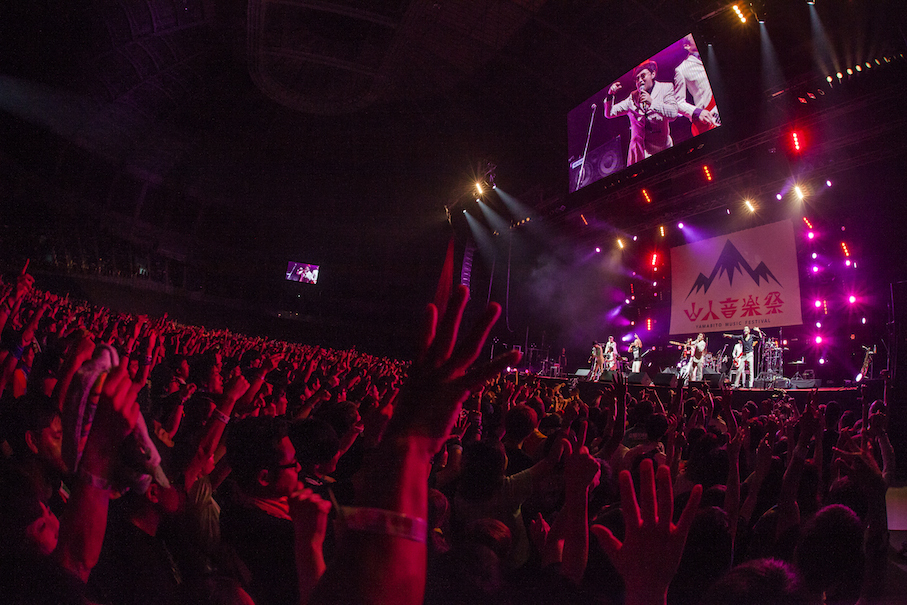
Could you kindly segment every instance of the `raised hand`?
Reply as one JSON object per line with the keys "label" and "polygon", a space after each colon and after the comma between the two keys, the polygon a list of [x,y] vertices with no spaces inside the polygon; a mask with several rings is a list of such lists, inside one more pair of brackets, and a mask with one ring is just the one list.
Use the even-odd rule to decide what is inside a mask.
{"label": "raised hand", "polygon": [[410,370],[409,376],[394,404],[394,412],[385,435],[385,439],[402,436],[416,436],[426,438],[430,452],[437,452],[450,433],[459,414],[462,404],[473,390],[502,371],[507,365],[516,365],[521,357],[519,352],[511,351],[498,356],[492,361],[470,369],[480,352],[491,328],[499,317],[501,309],[496,303],[491,303],[468,335],[458,343],[458,335],[469,292],[465,286],[460,286],[453,293],[444,316],[439,319],[437,309],[432,303],[427,306],[426,320],[420,338],[420,354]]}
{"label": "raised hand", "polygon": [[605,526],[593,525],[592,531],[599,541],[612,563],[624,579],[627,592],[627,603],[664,603],[669,585],[677,570],[683,551],[686,539],[701,498],[702,488],[698,485],[694,487],[689,500],[677,524],[672,523],[673,507],[673,490],[668,466],[660,466],[656,475],[651,460],[645,459],[640,466],[641,498],[637,501],[632,479],[628,471],[621,471],[619,478],[622,511],[626,526],[624,542],[619,541]]}

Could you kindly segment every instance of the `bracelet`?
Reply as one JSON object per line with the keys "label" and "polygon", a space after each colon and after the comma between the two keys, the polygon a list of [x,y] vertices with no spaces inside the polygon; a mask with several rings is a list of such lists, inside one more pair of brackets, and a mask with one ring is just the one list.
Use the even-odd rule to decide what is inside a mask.
{"label": "bracelet", "polygon": [[78,468],[78,478],[85,483],[100,490],[109,491],[112,489],[111,483],[107,480],[91,473],[82,467]]}
{"label": "bracelet", "polygon": [[358,507],[339,507],[347,528],[351,530],[402,538],[422,543],[426,543],[427,535],[427,521],[423,519],[382,509]]}
{"label": "bracelet", "polygon": [[229,416],[218,409],[216,407],[212,412],[212,416],[217,420],[225,424],[228,424],[230,420],[230,416]]}

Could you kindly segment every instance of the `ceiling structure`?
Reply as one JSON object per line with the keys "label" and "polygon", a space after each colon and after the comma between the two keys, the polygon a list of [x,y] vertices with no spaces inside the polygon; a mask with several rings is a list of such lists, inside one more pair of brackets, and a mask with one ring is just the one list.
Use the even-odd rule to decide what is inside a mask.
{"label": "ceiling structure", "polygon": [[[728,3],[714,0],[225,0],[78,0],[64,5],[38,0],[0,8],[0,164],[20,182],[4,191],[8,196],[34,196],[33,177],[52,187],[40,218],[71,232],[71,224],[94,225],[99,215],[109,235],[143,245],[153,241],[154,254],[259,288],[254,279],[290,258],[320,262],[347,279],[334,293],[374,307],[375,291],[389,298],[415,280],[437,275],[445,207],[469,199],[473,172],[484,160],[496,163],[499,186],[517,195],[533,191],[531,204],[554,225],[570,229],[579,213],[627,233],[641,232],[655,222],[719,208],[739,188],[774,187],[775,181],[758,182],[766,149],[774,148],[788,117],[829,129],[862,114],[876,118],[855,137],[839,132],[829,149],[840,172],[869,162],[903,153],[904,117],[886,108],[891,94],[903,94],[903,83],[850,95],[801,105],[796,98],[824,86],[826,72],[905,49],[899,1],[820,0],[810,9],[803,0],[768,0],[740,3],[747,14],[764,19],[774,47],[773,62],[761,55],[758,25],[741,26]],[[716,88],[730,123],[704,143],[572,196],[566,196],[566,113],[640,60],[690,32],[716,52],[721,82]],[[718,163],[724,190],[680,186],[704,160]],[[644,209],[635,198],[641,185],[660,191],[658,203]],[[821,14],[827,48],[821,48],[809,11]],[[432,256],[411,252],[432,245]]]}

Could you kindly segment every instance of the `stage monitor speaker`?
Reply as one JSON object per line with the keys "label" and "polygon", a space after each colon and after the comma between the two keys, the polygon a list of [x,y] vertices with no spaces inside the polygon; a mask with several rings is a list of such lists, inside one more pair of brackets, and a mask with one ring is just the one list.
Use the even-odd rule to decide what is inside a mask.
{"label": "stage monitor speaker", "polygon": [[788,389],[792,388],[792,383],[790,379],[782,377],[778,377],[780,378],[775,378],[772,384],[772,388],[777,389]]}
{"label": "stage monitor speaker", "polygon": [[653,384],[651,379],[646,372],[640,372],[638,373],[630,373],[627,380],[628,384],[645,386],[649,386]]}
{"label": "stage monitor speaker", "polygon": [[581,368],[576,371],[576,372],[574,376],[577,377],[587,377],[590,373],[591,372],[591,368]]}
{"label": "stage monitor speaker", "polygon": [[[759,389],[763,390],[767,389],[771,389],[773,385],[773,381],[764,379],[755,379],[753,383],[753,389]],[[744,384],[747,382],[745,377],[742,382]]]}
{"label": "stage monitor speaker", "polygon": [[657,386],[664,386],[674,388],[678,386],[678,381],[676,373],[668,372],[662,372],[655,375],[651,382]]}
{"label": "stage monitor speaker", "polygon": [[625,167],[625,154],[622,149],[621,136],[620,135],[589,151],[585,159],[581,158],[570,164],[570,189],[571,193],[620,170]]}
{"label": "stage monitor speaker", "polygon": [[703,376],[703,382],[708,383],[709,387],[715,389],[719,388],[723,382],[725,377],[723,373],[714,373],[706,371]]}
{"label": "stage monitor speaker", "polygon": [[603,371],[600,377],[599,382],[614,383],[614,376],[615,372],[606,370],[607,371]]}
{"label": "stage monitor speaker", "polygon": [[816,388],[821,386],[821,379],[799,379],[791,380],[791,387],[794,389],[811,389]]}

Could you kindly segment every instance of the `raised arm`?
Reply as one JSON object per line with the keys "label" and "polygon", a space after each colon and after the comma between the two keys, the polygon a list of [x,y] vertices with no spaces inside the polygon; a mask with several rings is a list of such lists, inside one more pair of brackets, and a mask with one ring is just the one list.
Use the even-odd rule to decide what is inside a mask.
{"label": "raised arm", "polygon": [[342,511],[347,530],[334,564],[327,570],[312,595],[311,603],[422,604],[424,594],[426,563],[426,527],[428,479],[431,458],[445,442],[469,393],[508,366],[518,363],[521,354],[512,351],[470,370],[480,352],[492,326],[500,315],[500,306],[494,303],[489,306],[473,330],[458,343],[458,334],[469,291],[462,285],[454,292],[444,315],[439,320],[437,308],[430,303],[420,341],[420,354],[394,405],[394,412],[378,450],[365,467],[364,488],[357,496],[359,507]]}

